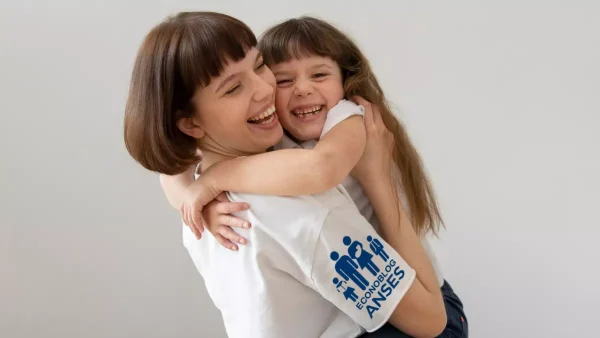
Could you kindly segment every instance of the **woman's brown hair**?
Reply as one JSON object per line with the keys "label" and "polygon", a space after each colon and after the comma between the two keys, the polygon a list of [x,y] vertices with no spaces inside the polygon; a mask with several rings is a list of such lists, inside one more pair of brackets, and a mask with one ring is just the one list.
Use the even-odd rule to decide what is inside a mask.
{"label": "woman's brown hair", "polygon": [[235,62],[244,58],[247,51],[258,44],[256,38],[248,26],[236,19],[221,13],[207,12],[183,12],[167,19],[148,33],[139,49],[132,74],[130,90],[126,106],[124,122],[124,137],[127,150],[136,161],[149,170],[169,175],[181,173],[199,160],[197,153],[197,140],[181,132],[177,126],[177,122],[180,118],[191,117],[195,112],[191,99],[198,88],[208,85],[211,78],[219,76],[227,62]]}
{"label": "woman's brown hair", "polygon": [[406,195],[410,210],[411,220],[416,231],[421,234],[431,231],[436,235],[442,222],[441,217],[431,184],[425,172],[420,156],[411,142],[404,126],[394,115],[386,98],[375,76],[367,59],[354,42],[350,38],[327,22],[311,17],[302,17],[295,19],[290,19],[267,30],[259,39],[258,48],[262,53],[265,61],[268,66],[291,60],[313,55],[332,58],[340,67],[342,72],[345,97],[360,96],[380,108],[383,122],[388,129],[393,135],[395,141],[392,158],[400,173],[401,178],[399,183]]}

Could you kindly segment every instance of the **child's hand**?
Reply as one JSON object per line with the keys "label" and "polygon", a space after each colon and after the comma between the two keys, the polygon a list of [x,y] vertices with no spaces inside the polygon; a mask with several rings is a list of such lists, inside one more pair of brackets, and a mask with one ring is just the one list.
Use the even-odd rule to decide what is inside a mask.
{"label": "child's hand", "polygon": [[250,228],[250,223],[242,219],[236,217],[230,214],[250,208],[248,204],[240,202],[230,202],[225,194],[223,193],[204,207],[202,213],[205,225],[208,230],[222,246],[235,251],[239,249],[235,243],[246,244],[247,240],[234,231],[231,227],[237,227],[246,229]]}
{"label": "child's hand", "polygon": [[[186,188],[180,210],[182,218],[185,223],[194,233],[198,239],[200,239],[204,230],[202,215],[202,212],[205,206],[218,197],[222,192],[213,187],[216,186],[212,183],[210,174],[206,172],[190,185]],[[224,202],[227,202],[224,207],[230,212],[234,212],[245,209],[239,209],[246,203],[231,203],[225,198]]]}
{"label": "child's hand", "polygon": [[202,218],[202,212],[203,208],[219,195],[222,191],[216,191],[208,182],[205,177],[202,176],[186,188],[180,210],[181,216],[184,222],[194,233],[199,240],[204,229]]}
{"label": "child's hand", "polygon": [[356,96],[351,99],[365,108],[365,114],[364,121],[366,132],[366,143],[363,155],[350,174],[362,182],[369,179],[373,175],[389,174],[394,141],[394,137],[384,124],[378,107],[365,100],[362,97]]}

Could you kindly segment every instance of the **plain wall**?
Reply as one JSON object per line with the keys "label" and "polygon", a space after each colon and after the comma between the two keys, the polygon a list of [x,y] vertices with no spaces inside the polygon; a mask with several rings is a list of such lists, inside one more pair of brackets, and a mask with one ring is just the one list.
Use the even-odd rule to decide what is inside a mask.
{"label": "plain wall", "polygon": [[433,242],[446,277],[463,299],[470,321],[471,337],[597,337],[600,274],[598,270],[600,222],[597,218],[600,164],[600,5],[594,1],[455,1],[451,2],[325,1],[71,1],[3,1],[0,5],[0,199],[0,338],[59,337],[64,338],[125,337],[224,337],[223,324],[181,242],[181,222],[162,195],[157,175],[144,170],[129,157],[124,147],[122,132],[123,113],[134,56],[145,33],[168,15],[181,10],[216,10],[235,15],[258,32],[283,19],[304,14],[317,15],[337,25],[355,38],[370,60],[389,98],[395,103],[431,175],[447,225],[439,241]]}

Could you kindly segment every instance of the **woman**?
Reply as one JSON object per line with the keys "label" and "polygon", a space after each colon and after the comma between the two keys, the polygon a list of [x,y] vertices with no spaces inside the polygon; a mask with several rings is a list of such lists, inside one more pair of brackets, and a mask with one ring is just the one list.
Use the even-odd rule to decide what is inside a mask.
{"label": "woman", "polygon": [[[356,337],[366,330],[375,331],[387,322],[419,336],[435,336],[444,329],[446,319],[441,298],[430,294],[415,276],[415,272],[389,244],[381,239],[359,212],[343,189],[335,188],[323,194],[289,198],[255,195],[229,194],[230,199],[249,202],[254,208],[240,215],[253,223],[253,232],[246,234],[252,243],[236,253],[223,249],[211,236],[197,242],[188,228],[184,235],[184,242],[205,281],[211,297],[222,312],[228,334],[233,337]],[[141,48],[135,65],[125,122],[125,138],[129,153],[147,169],[166,174],[177,174],[197,161],[197,147],[203,152],[202,170],[234,158],[262,154],[282,138],[282,130],[273,111],[275,80],[256,49],[256,39],[247,26],[233,18],[218,13],[184,13],[162,23],[149,33]],[[348,134],[344,129],[360,127],[360,119],[349,117],[335,126],[321,142]],[[361,135],[346,142],[360,150]],[[267,122],[259,124],[254,123],[259,117]],[[363,249],[371,247],[376,256]],[[240,301],[233,305],[229,298]]]}

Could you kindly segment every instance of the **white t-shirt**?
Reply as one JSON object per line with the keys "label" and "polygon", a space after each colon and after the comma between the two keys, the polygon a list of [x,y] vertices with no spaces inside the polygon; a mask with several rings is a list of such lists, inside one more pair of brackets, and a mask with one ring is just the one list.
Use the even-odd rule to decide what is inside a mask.
{"label": "white t-shirt", "polygon": [[359,211],[342,185],[319,195],[290,197],[229,193],[230,200],[248,202],[252,209],[235,214],[254,225],[249,230],[234,228],[237,232],[248,239],[248,243],[235,252],[221,246],[210,233],[206,232],[202,239],[198,241],[187,226],[183,226],[183,243],[204,279],[209,294],[222,315],[228,336],[232,338],[301,338],[319,337],[323,338],[356,337],[367,331],[372,332],[385,324],[415,278],[415,271],[379,235]]}
{"label": "white t-shirt", "polygon": [[[343,180],[342,185],[354,202],[361,214],[365,217],[379,234],[380,229],[380,223],[367,196],[359,182],[353,176],[348,176]],[[351,101],[341,101],[336,107],[332,108],[328,114],[326,122],[321,137],[334,125],[348,117],[346,114],[353,110]],[[437,277],[440,288],[443,284],[444,278],[436,256],[427,238],[422,237],[421,242],[431,262]],[[283,149],[300,148],[311,149],[315,147],[317,141],[312,140],[303,142],[299,144],[288,137],[284,135],[283,139],[275,146],[275,149]],[[400,194],[399,198],[405,210],[410,216],[410,210],[404,194]],[[335,109],[339,107],[344,109]]]}
{"label": "white t-shirt", "polygon": [[341,186],[323,194],[307,196],[286,197],[231,193],[228,197],[233,201],[243,201],[250,204],[251,210],[241,212],[236,215],[249,221],[253,226],[250,230],[234,229],[249,241],[236,252],[222,247],[208,232],[199,242],[188,227],[184,227],[184,244],[205,281],[208,292],[221,314],[229,337],[259,338],[312,338],[357,337],[366,330],[370,332],[385,324],[414,279],[415,272],[377,233],[357,209]]}

